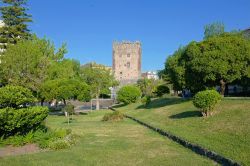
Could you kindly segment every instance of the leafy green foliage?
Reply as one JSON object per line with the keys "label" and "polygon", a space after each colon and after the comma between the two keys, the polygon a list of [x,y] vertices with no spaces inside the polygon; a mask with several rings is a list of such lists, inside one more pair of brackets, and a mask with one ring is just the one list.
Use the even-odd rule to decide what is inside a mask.
{"label": "leafy green foliage", "polygon": [[135,86],[131,85],[126,85],[128,86],[123,86],[117,93],[117,99],[118,101],[123,103],[126,104],[135,103],[139,98],[141,96],[141,92],[139,88]]}
{"label": "leafy green foliage", "polygon": [[17,110],[13,108],[9,108],[9,107],[2,109],[0,109],[0,131],[1,135],[10,136],[8,135],[22,134],[27,133],[30,131],[35,129],[41,125],[41,124],[45,119],[48,115],[48,109],[47,107],[43,107],[37,106],[38,107],[34,107],[22,108]]}
{"label": "leafy green foliage", "polygon": [[213,90],[206,90],[204,91],[198,92],[194,97],[193,102],[194,106],[200,109],[204,116],[208,116],[214,109],[214,108],[218,102],[220,102],[222,97],[217,91]]}
{"label": "leafy green foliage", "polygon": [[170,92],[170,90],[168,86],[164,84],[162,85],[157,86],[155,93],[156,93],[157,97],[161,97],[165,94],[169,94]]}
{"label": "leafy green foliage", "polygon": [[13,86],[10,85],[0,88],[0,108],[8,107],[17,108],[26,106],[28,104],[34,103],[36,100],[36,98],[34,97],[29,89],[19,86]]}
{"label": "leafy green foliage", "polygon": [[40,129],[35,131],[30,131],[30,132],[24,135],[19,135],[11,136],[5,139],[0,140],[0,144],[6,145],[21,146],[22,146],[29,143],[36,143],[40,146],[39,147],[44,149],[47,148],[54,150],[64,149],[69,147],[74,144],[75,144],[76,140],[76,135],[72,134],[71,130],[69,129],[57,129],[53,130],[49,129],[45,130]]}
{"label": "leafy green foliage", "polygon": [[225,86],[226,84],[231,83],[236,80],[240,80],[248,78],[250,74],[249,64],[250,62],[250,43],[244,37],[237,33],[233,34],[225,33],[221,35],[215,35],[201,42],[191,42],[187,47],[178,49],[172,56],[170,56],[167,60],[165,64],[165,70],[169,77],[173,86],[174,90],[182,90],[185,88],[189,89],[195,93],[199,91],[204,90],[208,87],[213,87],[220,84],[221,86],[221,94],[224,94]]}
{"label": "leafy green foliage", "polygon": [[1,16],[5,25],[6,26],[1,27],[0,30],[0,43],[4,43],[0,45],[0,48],[6,49],[6,47],[11,46],[9,45],[15,44],[21,39],[27,39],[31,36],[30,35],[27,23],[32,22],[31,15],[26,13],[28,9],[27,10],[26,4],[26,0],[2,0],[0,10],[2,15]]}
{"label": "leafy green foliage", "polygon": [[156,88],[158,84],[159,86],[160,80],[150,79],[143,78],[145,79],[140,79],[137,81],[137,85],[140,89],[142,93],[142,96],[149,96],[153,97],[154,93],[156,89]]}
{"label": "leafy green foliage", "polygon": [[211,87],[216,85],[221,84],[221,94],[224,94],[225,85],[243,77],[249,77],[250,65],[250,43],[240,35],[224,34],[222,35],[208,38],[208,39],[198,43],[197,42],[193,42],[189,44],[183,58],[185,59],[186,63],[186,72],[185,74],[187,87],[196,92],[195,88],[201,87],[200,83],[207,87]]}
{"label": "leafy green foliage", "polygon": [[185,70],[186,72],[185,66],[185,62],[182,58],[186,50],[186,47],[180,47],[173,55],[168,57],[165,63],[165,71],[170,80],[170,81],[173,85],[173,89],[177,91],[180,90],[184,89],[186,85],[185,76]]}
{"label": "leafy green foliage", "polygon": [[146,107],[149,103],[150,105],[151,99],[151,97],[149,96],[143,96],[145,97],[141,98],[142,105],[143,103]]}
{"label": "leafy green foliage", "polygon": [[62,100],[73,99],[77,99],[83,101],[89,101],[90,99],[90,90],[88,85],[84,82],[78,79],[54,79],[56,80],[51,80],[47,81],[41,86],[40,95],[43,98],[47,101],[50,101],[54,99]]}
{"label": "leafy green foliage", "polygon": [[102,121],[119,121],[123,120],[124,116],[121,112],[117,111],[113,111],[115,112],[105,114],[103,117]]}
{"label": "leafy green foliage", "polygon": [[91,96],[96,98],[97,103],[96,104],[96,109],[99,110],[99,97],[101,93],[109,91],[108,87],[109,88],[118,84],[114,77],[111,73],[111,71],[105,68],[106,67],[101,65],[95,66],[90,66],[86,65],[88,66],[84,66],[81,68],[81,72],[80,75],[83,80],[89,85],[90,85],[90,90]]}
{"label": "leafy green foliage", "polygon": [[69,114],[74,114],[74,105],[70,104],[67,104],[62,110],[63,112],[67,112]]}
{"label": "leafy green foliage", "polygon": [[[72,59],[63,59],[61,60],[57,60],[52,62],[48,69],[47,78],[47,80],[64,79],[77,79],[79,77],[80,67],[80,62],[76,60]],[[62,57],[64,56],[62,55],[61,55]]]}
{"label": "leafy green foliage", "polygon": [[55,52],[55,48],[53,44],[48,40],[44,39],[40,39],[34,36],[29,40],[23,40],[19,42],[15,45],[9,45],[8,48],[0,58],[1,62],[0,69],[1,67],[0,80],[2,84],[6,84],[17,85],[25,87],[35,92],[38,92],[41,86],[48,77],[48,71],[50,68],[50,66],[60,60],[61,60],[62,56],[66,53],[66,49],[64,45],[58,50],[60,51]]}
{"label": "leafy green foliage", "polygon": [[216,23],[209,24],[204,27],[204,39],[208,39],[210,37],[218,36],[224,33],[225,27],[223,23],[219,22],[214,22]]}

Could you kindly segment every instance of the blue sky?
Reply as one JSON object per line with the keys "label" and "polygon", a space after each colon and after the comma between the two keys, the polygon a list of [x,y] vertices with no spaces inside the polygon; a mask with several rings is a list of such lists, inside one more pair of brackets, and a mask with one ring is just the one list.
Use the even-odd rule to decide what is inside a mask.
{"label": "blue sky", "polygon": [[166,57],[174,52],[180,45],[184,45],[193,40],[200,41],[203,37],[203,29],[204,25],[214,22],[219,21],[224,23],[228,32],[234,29],[244,29],[250,27],[250,0],[29,0],[28,3],[34,21],[30,28],[36,34],[41,37],[45,36],[53,41],[57,47],[65,41],[68,47],[68,53],[65,57],[77,59],[83,64],[92,61],[112,66],[112,42],[116,40],[128,40],[132,41],[139,40],[142,44],[142,71],[163,69]]}

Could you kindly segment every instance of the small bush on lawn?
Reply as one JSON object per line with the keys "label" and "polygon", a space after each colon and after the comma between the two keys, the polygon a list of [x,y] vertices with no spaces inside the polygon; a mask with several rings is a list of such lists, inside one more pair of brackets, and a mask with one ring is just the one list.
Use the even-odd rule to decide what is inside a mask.
{"label": "small bush on lawn", "polygon": [[63,112],[67,112],[69,115],[73,115],[75,113],[74,110],[74,105],[73,105],[69,103],[69,104],[66,105],[62,110]]}
{"label": "small bush on lawn", "polygon": [[151,97],[149,96],[144,96],[141,100],[142,104],[144,104],[146,107],[149,103],[150,105],[151,100]]}
{"label": "small bush on lawn", "polygon": [[193,102],[194,106],[200,109],[203,115],[203,116],[207,116],[211,115],[214,110],[214,108],[216,105],[216,104],[220,102],[222,97],[221,96],[217,91],[213,90],[206,90],[204,91],[198,92],[194,97]]}
{"label": "small bush on lawn", "polygon": [[105,114],[102,120],[105,121],[119,121],[123,120],[124,116],[121,112],[117,111],[113,111],[115,112]]}
{"label": "small bush on lawn", "polygon": [[32,94],[32,93],[29,89],[19,86],[7,86],[0,88],[0,108],[10,107],[15,108],[25,107],[29,104],[33,103],[37,100],[36,99]]}
{"label": "small bush on lawn", "polygon": [[157,97],[161,97],[165,94],[169,94],[170,92],[170,90],[168,86],[166,85],[160,85],[158,86],[157,87],[155,93]]}
{"label": "small bush on lawn", "polygon": [[46,107],[42,107],[38,106],[36,107],[32,107],[17,109],[12,108],[8,108],[0,109],[0,135],[9,136],[11,135],[22,134],[28,133],[29,131],[34,130],[39,127],[48,115],[48,108]]}
{"label": "small bush on lawn", "polygon": [[123,103],[126,104],[135,103],[141,95],[141,92],[139,88],[135,86],[129,85],[125,86],[124,86],[118,91],[117,95],[117,99],[118,101]]}
{"label": "small bush on lawn", "polygon": [[21,146],[22,146],[29,143],[36,143],[40,146],[39,147],[44,149],[47,148],[54,150],[62,149],[67,148],[76,143],[76,136],[73,134],[72,134],[70,129],[63,129],[51,130],[47,130],[47,131],[39,129],[40,130],[33,131],[35,132],[31,131],[28,134],[24,135],[19,135],[11,136],[5,139],[1,139],[0,144],[6,145]]}

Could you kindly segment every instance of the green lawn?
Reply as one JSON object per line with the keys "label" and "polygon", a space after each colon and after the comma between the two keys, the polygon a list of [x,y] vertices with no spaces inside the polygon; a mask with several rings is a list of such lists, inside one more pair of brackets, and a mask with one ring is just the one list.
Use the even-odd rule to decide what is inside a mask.
{"label": "green lawn", "polygon": [[200,112],[195,108],[190,100],[184,100],[180,98],[173,98],[169,97],[169,98],[156,99],[146,108],[139,103],[133,104],[123,107],[118,107],[118,109],[125,113],[154,126],[163,129],[188,140],[193,143],[199,144],[207,148],[232,159],[241,163],[244,165],[250,165],[250,99],[224,99],[217,107],[218,113],[211,117],[206,118],[200,117]]}
{"label": "green lawn", "polygon": [[[100,165],[104,166],[117,165],[143,165],[141,166],[153,165],[157,166],[162,165],[213,165],[217,164],[208,159],[194,153],[148,129],[128,119],[121,122],[102,122],[101,120],[104,114],[110,111],[96,111],[98,112],[93,112],[88,115],[83,115],[75,116],[75,121],[69,125],[74,132],[80,136],[76,145],[69,149],[57,151],[50,151],[33,154],[9,157],[0,158],[0,165],[13,166],[19,165],[23,166],[34,165],[42,165],[40,166],[49,165],[56,165],[60,166],[65,165],[69,166],[72,165],[81,165],[92,166]],[[52,128],[68,127],[65,118],[62,116],[49,116],[46,123]]]}

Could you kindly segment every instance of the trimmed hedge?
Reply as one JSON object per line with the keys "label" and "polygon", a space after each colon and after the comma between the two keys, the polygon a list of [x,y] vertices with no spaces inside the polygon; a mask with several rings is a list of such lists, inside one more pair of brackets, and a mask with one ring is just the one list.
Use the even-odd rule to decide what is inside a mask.
{"label": "trimmed hedge", "polygon": [[23,107],[27,105],[27,104],[34,103],[36,100],[32,93],[29,89],[19,86],[13,86],[10,85],[0,88],[0,108],[10,107],[17,108]]}
{"label": "trimmed hedge", "polygon": [[0,136],[7,136],[19,134],[23,134],[27,133],[32,130],[34,130],[45,120],[48,115],[48,111],[49,112],[47,107],[42,107],[38,106],[36,107],[32,107],[17,109],[6,107],[8,108],[0,109]]}
{"label": "trimmed hedge", "polygon": [[139,88],[135,86],[131,85],[126,85],[128,86],[124,86],[118,91],[117,95],[117,99],[118,101],[123,103],[126,104],[134,103],[140,98],[141,94],[141,92]]}
{"label": "trimmed hedge", "polygon": [[222,97],[217,91],[213,90],[206,90],[204,91],[198,92],[194,97],[193,102],[194,106],[200,109],[203,115],[203,116],[207,116],[211,114],[214,109],[215,105],[219,102],[220,102]]}

